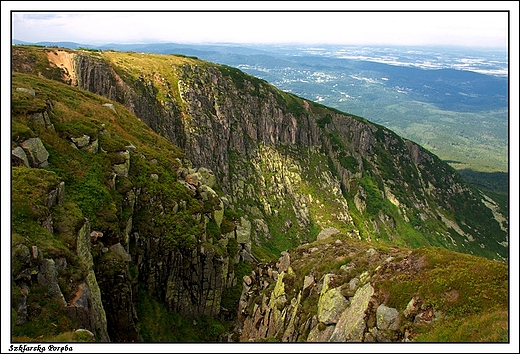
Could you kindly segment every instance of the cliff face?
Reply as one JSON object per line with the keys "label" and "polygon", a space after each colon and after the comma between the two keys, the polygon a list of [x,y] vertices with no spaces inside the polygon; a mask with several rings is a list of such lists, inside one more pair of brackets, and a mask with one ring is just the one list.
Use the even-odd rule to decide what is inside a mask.
{"label": "cliff face", "polygon": [[[226,66],[218,66],[191,58],[114,52],[92,54],[69,52],[78,86],[123,104],[154,130],[182,148],[195,167],[206,167],[215,173],[217,184],[246,215],[246,221],[251,222],[261,244],[279,252],[287,247],[287,231],[294,240],[290,245],[295,246],[308,237],[313,238],[324,227],[333,226],[366,239],[381,239],[408,246],[441,245],[455,250],[502,259],[507,256],[507,224],[485,204],[488,197],[469,187],[452,168],[414,143],[403,139],[386,129],[357,117],[323,107],[275,89],[263,81]],[[328,172],[340,186],[341,196],[334,190],[314,189]],[[336,209],[339,202],[343,207],[338,216],[324,220],[318,209]],[[296,180],[291,181],[292,173],[296,173]],[[309,178],[309,173],[315,173],[315,179]],[[310,188],[301,188],[307,181]],[[308,171],[311,165],[317,171]]]}
{"label": "cliff face", "polygon": [[[61,207],[76,219],[71,227],[63,210],[53,218],[56,207],[33,204],[36,226],[55,236],[56,244],[45,244],[46,253],[61,255],[41,258],[37,271],[46,274],[38,285],[29,275],[37,264],[28,256],[30,248],[42,242],[35,236],[26,236],[25,217],[19,219],[12,256],[23,263],[13,270],[16,286],[19,326],[27,316],[27,295],[44,287],[66,306],[88,304],[67,314],[68,318],[90,330],[98,340],[143,341],[139,305],[153,299],[170,311],[186,317],[217,316],[236,311],[239,294],[229,295],[242,283],[241,265],[271,260],[282,252],[330,235],[341,235],[344,239],[368,241],[376,245],[434,246],[501,259],[507,258],[507,221],[491,198],[468,186],[453,169],[419,146],[365,120],[292,96],[236,69],[185,57],[109,52],[89,52],[13,47],[13,70],[31,75],[14,74],[12,166],[18,171],[50,171],[56,175],[52,183],[70,185],[70,203]],[[279,269],[261,265],[245,282],[240,306],[242,338],[288,340],[334,340],[367,339],[367,327],[385,331],[386,325],[366,327],[363,317],[387,302],[372,296],[378,292],[367,279],[358,279],[364,286],[326,291],[338,287],[321,278],[306,278],[300,295],[295,292],[288,266],[281,259]],[[79,270],[64,295],[60,297],[51,264],[63,264],[62,258]],[[329,299],[339,305],[316,316],[299,312],[302,304],[328,303]],[[380,334],[376,330],[372,338],[395,340],[404,338],[405,332]],[[255,300],[272,282],[276,283],[260,304]],[[36,76],[47,77],[82,90],[45,81]],[[348,337],[336,327],[352,329]],[[65,247],[78,256],[56,251]],[[346,321],[355,314],[359,315],[356,323]],[[298,255],[303,260],[312,250]],[[66,243],[72,236],[78,242]],[[55,232],[53,224],[62,225]]]}

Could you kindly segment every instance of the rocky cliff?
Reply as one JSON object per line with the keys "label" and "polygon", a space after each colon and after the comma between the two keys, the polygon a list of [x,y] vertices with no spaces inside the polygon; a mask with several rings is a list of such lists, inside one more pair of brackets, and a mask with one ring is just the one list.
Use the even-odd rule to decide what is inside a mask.
{"label": "rocky cliff", "polygon": [[[85,92],[71,91],[69,87],[25,74],[13,74],[13,82],[19,89],[13,90],[12,166],[13,176],[13,296],[14,336],[21,339],[35,337],[41,333],[51,336],[78,328],[85,329],[97,341],[129,342],[144,340],[139,332],[138,293],[159,301],[165,309],[187,317],[216,316],[220,314],[222,297],[237,283],[236,270],[240,263],[253,260],[250,251],[237,242],[237,238],[249,243],[250,229],[236,231],[234,206],[217,190],[213,173],[205,168],[195,169],[177,148],[157,135],[122,107]],[[55,315],[49,317],[45,307],[55,305]],[[49,298],[48,303],[39,299],[42,294]],[[49,320],[57,326],[49,330]]]}
{"label": "rocky cliff", "polygon": [[[379,248],[397,245],[413,248],[431,245],[501,260],[507,258],[507,217],[493,199],[465,183],[455,171],[421,147],[363,119],[298,98],[238,70],[182,56],[69,50],[13,46],[13,77],[12,146],[13,180],[21,186],[13,191],[13,208],[21,211],[13,216],[13,303],[16,337],[40,335],[31,325],[40,314],[36,295],[43,291],[63,308],[75,307],[62,314],[60,332],[80,326],[88,329],[96,340],[128,341],[157,340],[143,328],[152,307],[189,318],[234,318],[243,278],[245,283],[239,310],[243,337],[234,339],[319,340],[368,340],[372,338],[395,340],[405,338],[405,332],[367,335],[367,329],[386,331],[387,327],[368,325],[361,319],[373,309],[377,289],[366,279],[358,279],[364,287],[353,286],[349,296],[332,281],[340,274],[321,275],[303,279],[307,285],[287,303],[287,291],[295,292],[284,252],[332,235],[341,235],[341,242],[361,240]],[[320,315],[300,314],[298,309],[309,295],[318,306]],[[283,254],[278,267],[260,265],[252,276],[242,278],[250,265],[275,259]],[[42,184],[42,195],[35,199],[27,185],[31,179]],[[60,195],[65,204],[48,204],[51,195]],[[258,295],[274,281],[273,288],[260,303]],[[66,285],[60,283],[68,273],[74,275]],[[40,248],[39,258],[29,254]],[[389,303],[378,299],[377,308]],[[357,323],[346,320],[358,314]],[[329,309],[329,300],[340,302]],[[36,236],[43,231],[47,242]],[[363,262],[366,272],[373,263]],[[395,313],[391,306],[380,311]],[[302,325],[309,333],[296,331]]]}
{"label": "rocky cliff", "polygon": [[[467,185],[455,171],[432,154],[412,142],[401,138],[389,130],[360,118],[321,106],[275,89],[264,81],[247,75],[234,68],[213,64],[183,56],[132,53],[44,50],[47,68],[55,70],[61,68],[61,80],[121,103],[154,130],[181,148],[196,168],[207,168],[215,174],[217,185],[244,214],[244,225],[251,225],[258,244],[277,252],[299,245],[302,240],[313,239],[322,228],[332,226],[366,239],[378,239],[412,247],[428,244],[498,259],[507,257],[507,222],[505,217],[497,214],[497,208],[486,201],[490,198]],[[12,65],[17,70],[23,70],[18,61]]]}

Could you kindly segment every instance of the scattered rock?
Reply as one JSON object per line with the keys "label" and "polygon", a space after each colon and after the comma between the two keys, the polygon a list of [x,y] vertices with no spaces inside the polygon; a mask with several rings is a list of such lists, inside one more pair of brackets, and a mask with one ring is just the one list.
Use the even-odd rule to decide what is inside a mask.
{"label": "scattered rock", "polygon": [[198,174],[200,177],[201,183],[206,185],[210,187],[210,188],[214,188],[216,184],[216,178],[212,171],[206,168],[202,167],[197,170]]}
{"label": "scattered rock", "polygon": [[404,310],[403,315],[406,317],[410,317],[414,316],[418,314],[420,304],[418,304],[418,301],[414,296],[409,302],[407,305],[406,309]]}
{"label": "scattered rock", "polygon": [[239,254],[241,259],[250,262],[254,262],[255,260],[250,252],[244,249],[239,252]]}
{"label": "scattered rock", "polygon": [[349,285],[350,290],[354,290],[356,288],[360,281],[359,278],[354,278],[350,280]]}
{"label": "scattered rock", "polygon": [[371,248],[368,250],[366,251],[368,252],[366,252],[369,257],[371,257],[375,255],[377,255],[378,252],[375,249]]}
{"label": "scattered rock", "polygon": [[125,162],[121,164],[115,164],[113,165],[113,169],[116,175],[124,177],[128,177],[129,170],[130,166],[130,155],[129,151],[126,150],[118,153],[123,157]]}
{"label": "scattered rock", "polygon": [[281,253],[281,256],[278,263],[276,263],[276,266],[279,272],[287,272],[290,266],[290,257],[289,253],[284,251],[284,252]]}
{"label": "scattered rock", "polygon": [[315,280],[313,276],[311,275],[309,276],[305,276],[304,280],[303,289],[304,291],[315,285]]}
{"label": "scattered rock", "polygon": [[90,233],[90,237],[92,241],[93,242],[97,242],[97,239],[103,237],[103,233],[99,231],[93,231]]}
{"label": "scattered rock", "polygon": [[91,340],[94,340],[95,337],[93,333],[90,331],[89,330],[80,328],[80,329],[75,330],[76,333],[87,333],[91,338]]}
{"label": "scattered rock", "polygon": [[86,135],[83,135],[83,136],[75,138],[76,137],[71,138],[72,142],[79,148],[82,148],[87,146],[90,142],[90,136]]}
{"label": "scattered rock", "polygon": [[93,154],[97,154],[99,150],[99,142],[97,139],[93,141],[88,145],[82,148],[84,150],[88,152]]}
{"label": "scattered rock", "polygon": [[114,112],[116,112],[114,105],[110,103],[104,103],[106,104],[101,105],[110,109]]}
{"label": "scattered rock", "polygon": [[136,145],[135,147],[131,142],[129,145],[125,146],[125,149],[129,151],[131,153],[135,152],[137,149]]}
{"label": "scattered rock", "polygon": [[16,91],[20,92],[24,92],[29,94],[33,96],[35,96],[35,91],[31,89],[27,88],[16,88]]}
{"label": "scattered rock", "polygon": [[370,277],[370,275],[368,271],[363,272],[360,276],[360,282],[363,283],[367,282]]}
{"label": "scattered rock", "polygon": [[33,259],[37,259],[38,257],[38,248],[35,244],[34,247],[33,245],[31,249],[32,251],[32,255]]}
{"label": "scattered rock", "polygon": [[341,232],[337,229],[333,227],[329,227],[320,231],[320,232],[317,236],[317,240],[322,240],[340,233]]}
{"label": "scattered rock", "polygon": [[23,166],[30,167],[30,165],[26,154],[24,150],[19,146],[16,147],[16,148],[12,150],[11,165],[14,166]]}
{"label": "scattered rock", "polygon": [[129,262],[132,260],[130,254],[128,254],[124,248],[121,244],[122,243],[117,243],[113,245],[108,248],[113,252],[117,254],[122,257],[122,259]]}
{"label": "scattered rock", "polygon": [[186,175],[185,179],[188,184],[195,186],[199,186],[201,182],[200,182],[202,178],[200,174],[198,173],[192,173],[194,174],[190,174]]}

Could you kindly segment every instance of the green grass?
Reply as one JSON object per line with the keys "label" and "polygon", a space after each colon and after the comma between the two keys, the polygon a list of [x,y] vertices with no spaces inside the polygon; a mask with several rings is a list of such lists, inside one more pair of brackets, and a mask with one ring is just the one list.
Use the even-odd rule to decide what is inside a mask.
{"label": "green grass", "polygon": [[427,329],[414,338],[414,342],[433,342],[437,343],[442,342],[475,342],[490,343],[509,342],[508,311],[501,310],[495,311],[488,311],[474,315],[469,316],[444,322]]}
{"label": "green grass", "polygon": [[413,296],[418,296],[425,301],[425,305],[442,312],[443,319],[432,327],[425,328],[414,341],[436,341],[440,342],[463,341],[504,341],[507,337],[508,287],[508,268],[506,263],[494,261],[461,253],[453,252],[440,248],[433,248],[429,247],[416,250],[411,253],[415,259],[420,259],[423,266],[418,274],[400,273],[389,274],[388,278],[378,283],[377,287],[388,295],[387,304],[402,311]]}
{"label": "green grass", "polygon": [[67,316],[65,308],[59,300],[46,294],[45,289],[38,286],[33,286],[27,297],[27,303],[28,315],[32,319],[21,325],[17,325],[13,320],[12,332],[13,340],[22,337],[26,337],[40,341],[44,338],[54,337],[64,332],[69,332],[78,327],[76,323],[72,322]]}

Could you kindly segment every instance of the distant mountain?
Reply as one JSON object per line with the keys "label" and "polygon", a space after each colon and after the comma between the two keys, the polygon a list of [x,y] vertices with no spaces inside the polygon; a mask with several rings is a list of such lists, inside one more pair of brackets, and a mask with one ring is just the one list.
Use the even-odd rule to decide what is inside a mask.
{"label": "distant mountain", "polygon": [[71,49],[86,48],[93,48],[94,46],[76,43],[74,42],[32,42],[30,43],[13,39],[11,44],[22,45],[33,45],[50,47],[67,48]]}

